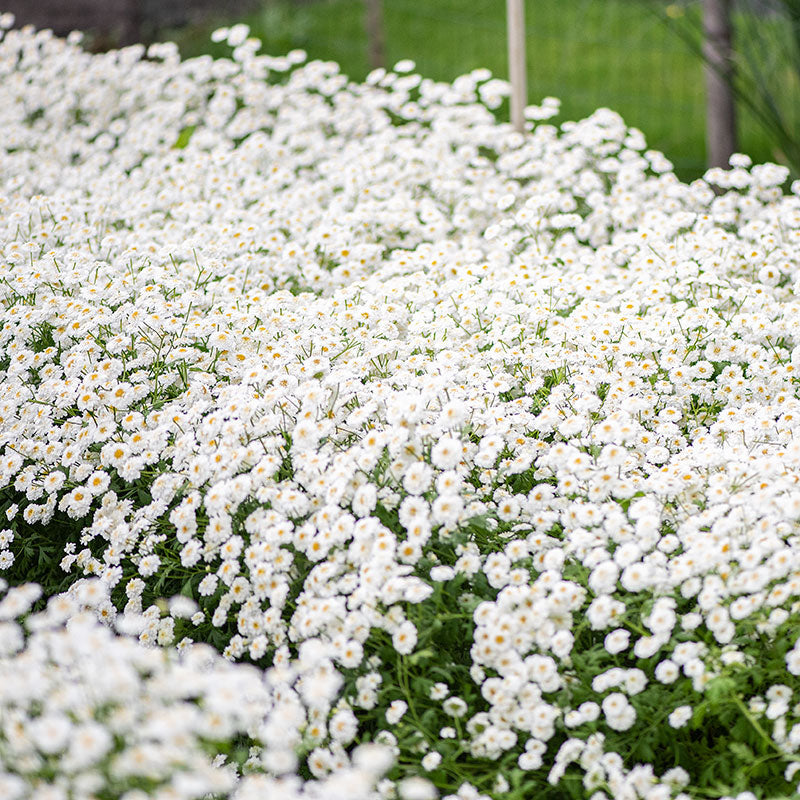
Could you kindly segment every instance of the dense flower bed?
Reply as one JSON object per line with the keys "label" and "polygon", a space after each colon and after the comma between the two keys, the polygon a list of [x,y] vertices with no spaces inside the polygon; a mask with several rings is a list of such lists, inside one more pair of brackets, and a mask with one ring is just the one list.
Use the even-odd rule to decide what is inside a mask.
{"label": "dense flower bed", "polygon": [[555,127],[556,101],[527,109],[532,131],[520,136],[492,116],[507,87],[480,69],[447,85],[420,78],[409,61],[350,84],[334,64],[263,56],[240,26],[217,33],[233,46],[232,60],[181,59],[171,44],[92,55],[45,32],[7,31],[0,42],[0,369],[0,510],[0,567],[12,587],[1,604],[0,794],[13,797],[237,797],[565,798],[777,797],[800,791],[800,484],[800,300],[800,189],[778,165],[752,166],[745,156],[689,185],[678,182],[668,161],[610,110]]}

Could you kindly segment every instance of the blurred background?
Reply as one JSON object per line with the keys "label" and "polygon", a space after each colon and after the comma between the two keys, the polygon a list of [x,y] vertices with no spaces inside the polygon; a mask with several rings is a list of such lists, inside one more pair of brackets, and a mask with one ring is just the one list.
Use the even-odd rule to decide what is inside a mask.
{"label": "blurred background", "polygon": [[[401,59],[412,58],[423,76],[448,81],[477,67],[487,67],[498,77],[507,77],[506,0],[0,0],[0,9],[15,13],[18,25],[29,23],[64,34],[74,29],[87,30],[86,47],[101,50],[138,41],[174,40],[185,58],[205,53],[223,57],[231,52],[225,45],[214,45],[208,37],[215,28],[245,21],[270,55],[302,47],[310,57],[336,61],[353,80],[362,80],[375,65],[391,66]],[[529,103],[537,103],[545,96],[557,96],[562,102],[559,121],[584,117],[599,107],[610,107],[621,114],[629,125],[643,130],[650,146],[667,154],[684,180],[701,176],[706,166],[706,99],[703,48],[703,0],[527,0],[525,4]],[[796,169],[800,158],[792,149],[800,138],[800,54],[800,0],[716,0],[729,9],[735,51],[738,148],[756,161],[779,160]]]}

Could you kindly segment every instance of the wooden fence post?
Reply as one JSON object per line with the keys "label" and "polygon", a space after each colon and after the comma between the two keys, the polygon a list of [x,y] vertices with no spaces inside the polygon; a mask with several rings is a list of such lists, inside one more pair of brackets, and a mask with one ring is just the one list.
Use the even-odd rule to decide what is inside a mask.
{"label": "wooden fence post", "polygon": [[140,0],[126,0],[124,5],[125,13],[122,29],[120,32],[120,40],[119,44],[122,46],[133,44],[142,41],[143,15],[143,11]]}
{"label": "wooden fence post", "polygon": [[703,53],[705,61],[706,88],[707,94],[706,125],[707,161],[709,167],[728,168],[730,156],[737,151],[736,120],[735,102],[732,84],[734,71],[733,54],[733,39],[731,17],[731,0],[703,0]]}
{"label": "wooden fence post", "polygon": [[370,68],[374,69],[385,66],[384,38],[382,4],[382,0],[365,0],[366,8],[366,31],[368,42],[368,61]]}
{"label": "wooden fence post", "polygon": [[526,73],[524,0],[507,0],[507,21],[509,72],[509,78],[511,85],[510,112],[512,125],[519,132],[524,132],[524,110],[527,104],[527,88]]}

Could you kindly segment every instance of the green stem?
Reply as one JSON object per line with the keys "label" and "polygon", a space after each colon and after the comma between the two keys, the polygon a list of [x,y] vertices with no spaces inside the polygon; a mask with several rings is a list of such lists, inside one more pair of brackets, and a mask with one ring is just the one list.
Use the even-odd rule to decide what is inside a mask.
{"label": "green stem", "polygon": [[733,695],[733,701],[751,725],[763,740],[783,758],[790,761],[800,761],[800,756],[792,755],[782,750],[779,746],[766,732],[747,706],[743,701],[739,695]]}

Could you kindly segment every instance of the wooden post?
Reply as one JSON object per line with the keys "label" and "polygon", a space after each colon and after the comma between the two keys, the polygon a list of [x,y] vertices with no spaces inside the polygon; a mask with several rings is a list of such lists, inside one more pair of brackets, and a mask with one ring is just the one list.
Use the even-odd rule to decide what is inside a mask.
{"label": "wooden post", "polygon": [[140,0],[128,0],[125,4],[126,10],[125,20],[121,36],[120,45],[130,45],[141,41],[143,37],[142,35],[143,11]]}
{"label": "wooden post", "polygon": [[370,68],[374,69],[385,66],[384,38],[382,4],[382,0],[365,0],[366,6],[366,31],[368,42],[368,60]]}
{"label": "wooden post", "polygon": [[706,123],[707,161],[709,167],[728,168],[730,156],[737,151],[736,120],[735,104],[732,83],[734,71],[733,56],[733,39],[731,17],[731,0],[703,0],[703,27],[704,33],[703,50],[705,65],[707,100]]}
{"label": "wooden post", "polygon": [[509,66],[509,78],[511,85],[511,96],[510,101],[511,123],[518,132],[524,132],[524,110],[527,104],[526,60],[525,49],[526,45],[524,11],[524,0],[507,0],[507,23]]}

